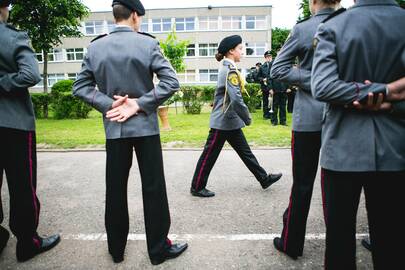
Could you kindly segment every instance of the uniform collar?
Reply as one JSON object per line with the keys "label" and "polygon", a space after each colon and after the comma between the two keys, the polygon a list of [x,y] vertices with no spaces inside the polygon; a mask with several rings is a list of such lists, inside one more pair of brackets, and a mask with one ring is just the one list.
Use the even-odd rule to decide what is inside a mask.
{"label": "uniform collar", "polygon": [[377,5],[398,5],[395,0],[357,0],[353,8],[360,6]]}
{"label": "uniform collar", "polygon": [[336,10],[333,8],[326,8],[319,10],[315,15],[315,16],[328,15],[334,12]]}
{"label": "uniform collar", "polygon": [[119,32],[134,32],[134,31],[130,26],[124,25],[116,25],[112,32],[110,33]]}
{"label": "uniform collar", "polygon": [[227,66],[231,65],[235,68],[237,68],[237,67],[236,63],[232,60],[228,58],[224,58],[223,64],[225,65],[229,65]]}

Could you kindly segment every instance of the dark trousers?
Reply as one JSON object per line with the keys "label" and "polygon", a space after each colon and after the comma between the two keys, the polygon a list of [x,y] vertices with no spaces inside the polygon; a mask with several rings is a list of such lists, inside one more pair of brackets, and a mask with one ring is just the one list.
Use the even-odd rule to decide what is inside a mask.
{"label": "dark trousers", "polygon": [[196,190],[200,190],[205,188],[207,184],[209,175],[222,149],[225,142],[227,141],[237,153],[244,163],[253,174],[259,182],[263,180],[267,177],[267,173],[259,164],[256,158],[252,152],[241,129],[227,131],[224,130],[210,129],[206,144],[197,164],[192,182],[192,187]]}
{"label": "dark trousers", "polygon": [[168,241],[167,237],[170,225],[170,216],[165,183],[161,145],[159,135],[135,138],[113,139],[106,141],[107,158],[106,175],[106,198],[105,223],[107,234],[109,252],[114,256],[122,256],[124,252],[126,245],[129,227],[129,222],[127,196],[127,188],[129,172],[132,165],[133,154],[134,148],[136,155],[141,177],[145,226],[148,252],[151,259],[158,259],[162,254],[164,248]]}
{"label": "dark trousers", "polygon": [[404,237],[403,230],[405,226],[402,214],[404,210],[403,205],[405,171],[399,172],[366,172],[362,173],[352,172],[339,172],[324,170],[324,186],[326,197],[326,210],[327,224],[326,237],[325,268],[329,270],[334,269],[356,269],[356,219],[361,191],[364,190],[369,227],[370,238],[372,245],[372,254],[374,269],[399,269],[403,263],[403,249]]}
{"label": "dark trousers", "polygon": [[263,109],[263,117],[270,117],[269,108],[269,91],[267,90],[263,90],[262,88],[262,93]]}
{"label": "dark trousers", "polygon": [[[25,131],[0,127],[0,189],[2,181],[3,169],[6,175],[9,190],[10,202],[10,214],[9,225],[12,232],[17,238],[18,242],[16,247],[20,250],[32,250],[40,246],[40,241],[37,234],[37,229],[39,220],[40,204],[36,194],[37,175],[36,139],[35,132],[31,131]],[[3,214],[2,207],[0,207],[0,224],[3,220]]]}
{"label": "dark trousers", "polygon": [[[274,92],[273,99],[273,112],[271,122],[274,124],[285,124],[286,122],[286,106],[287,96],[285,92]],[[279,118],[279,123],[278,120],[278,116]]]}
{"label": "dark trousers", "polygon": [[307,219],[310,207],[314,183],[318,167],[319,153],[321,145],[321,132],[299,132],[293,131],[292,136],[292,144],[291,148],[292,154],[293,185],[292,186],[289,205],[285,211],[283,217],[283,225],[282,237],[284,250],[291,255],[298,256],[302,256],[304,245]]}
{"label": "dark trousers", "polygon": [[292,113],[293,113],[293,110],[295,98],[296,92],[292,90],[290,93],[287,93],[287,112]]}

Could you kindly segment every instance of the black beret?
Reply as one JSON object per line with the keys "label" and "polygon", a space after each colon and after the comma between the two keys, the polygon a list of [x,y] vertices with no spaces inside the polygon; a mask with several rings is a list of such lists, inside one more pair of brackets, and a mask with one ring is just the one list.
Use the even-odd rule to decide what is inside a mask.
{"label": "black beret", "polygon": [[8,7],[12,2],[12,0],[0,0],[0,7]]}
{"label": "black beret", "polygon": [[120,4],[126,7],[132,11],[136,11],[139,16],[141,16],[145,15],[145,9],[141,1],[137,0],[113,0],[112,6],[119,4]]}
{"label": "black beret", "polygon": [[271,56],[271,51],[269,50],[264,53],[264,57],[269,56]]}
{"label": "black beret", "polygon": [[225,55],[229,50],[233,49],[238,45],[242,43],[242,40],[241,36],[237,35],[233,35],[225,38],[221,41],[218,48],[218,52],[223,55]]}

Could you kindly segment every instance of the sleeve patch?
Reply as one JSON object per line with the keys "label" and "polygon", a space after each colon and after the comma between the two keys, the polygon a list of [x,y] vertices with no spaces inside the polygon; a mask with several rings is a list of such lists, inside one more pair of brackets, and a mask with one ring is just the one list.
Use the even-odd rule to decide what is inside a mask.
{"label": "sleeve patch", "polygon": [[239,86],[239,79],[237,74],[233,73],[228,76],[228,81],[234,86]]}

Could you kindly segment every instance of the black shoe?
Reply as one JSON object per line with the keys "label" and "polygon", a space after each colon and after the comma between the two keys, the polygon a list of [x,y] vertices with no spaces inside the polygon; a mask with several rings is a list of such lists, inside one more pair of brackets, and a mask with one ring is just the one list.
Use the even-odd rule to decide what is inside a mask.
{"label": "black shoe", "polygon": [[0,255],[4,249],[5,248],[10,237],[10,233],[6,229],[1,226],[0,227]]}
{"label": "black shoe", "polygon": [[282,174],[280,173],[278,174],[270,174],[262,181],[260,183],[263,189],[267,189],[269,187],[274,183],[278,181],[282,176]]}
{"label": "black shoe", "polygon": [[41,253],[48,251],[57,245],[60,241],[60,236],[58,235],[53,235],[53,236],[46,238],[42,238],[38,237],[40,242],[40,247],[32,248],[28,249],[18,242],[17,243],[17,259],[19,262],[23,262],[28,260],[32,258]]}
{"label": "black shoe", "polygon": [[263,118],[267,120],[272,118],[270,117],[272,116],[267,115],[263,115]]}
{"label": "black shoe", "polygon": [[113,262],[116,263],[120,263],[124,261],[124,256],[115,256],[111,255],[113,259]]}
{"label": "black shoe", "polygon": [[215,193],[205,188],[199,191],[196,191],[193,187],[192,189],[191,187],[190,192],[193,196],[200,197],[211,197],[215,196]]}
{"label": "black shoe", "polygon": [[272,126],[277,126],[279,124],[272,122]]}
{"label": "black shoe", "polygon": [[151,263],[154,265],[158,265],[169,259],[171,259],[175,258],[179,256],[187,249],[188,245],[189,244],[185,243],[183,244],[176,244],[172,245],[166,249],[160,258],[155,259],[151,259]]}
{"label": "black shoe", "polygon": [[363,239],[361,242],[361,243],[367,250],[372,251],[372,247],[371,243],[369,239]]}
{"label": "black shoe", "polygon": [[287,123],[281,123],[281,125],[286,126],[288,126]]}
{"label": "black shoe", "polygon": [[289,254],[285,251],[283,246],[282,239],[280,237],[276,237],[275,239],[274,237],[273,243],[276,249],[281,252],[285,254],[294,260],[297,260],[298,256],[297,255],[293,255]]}

